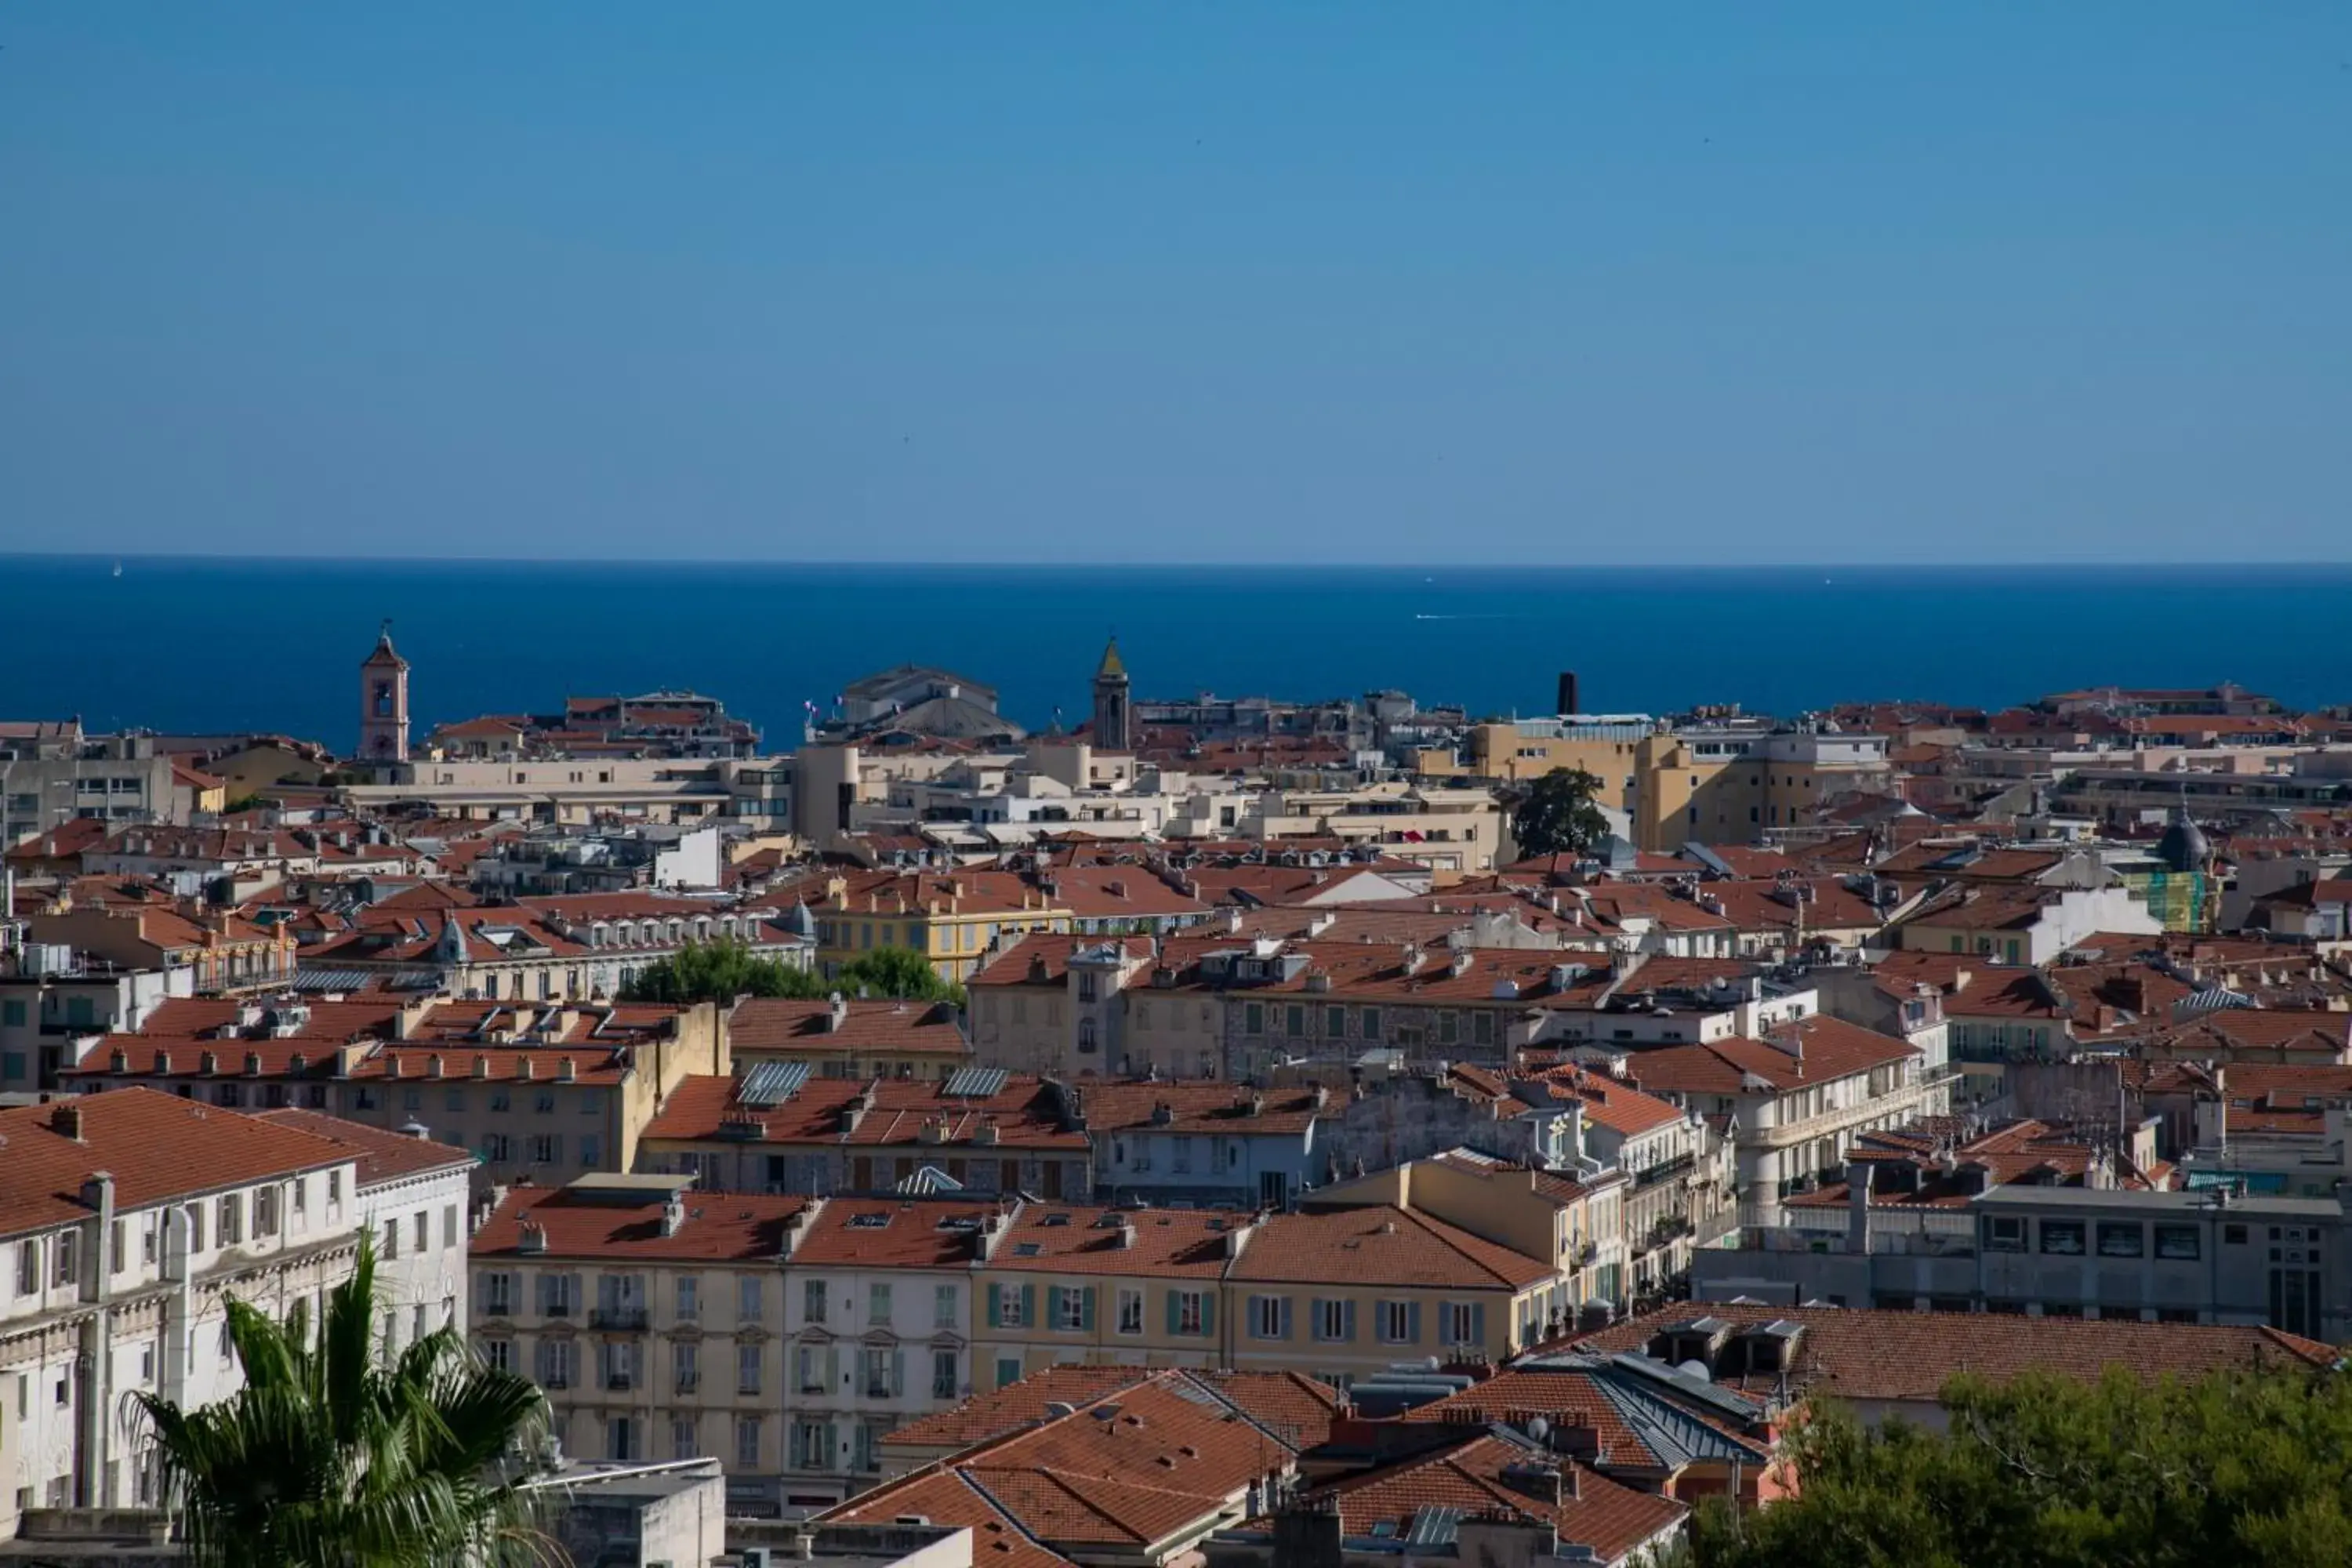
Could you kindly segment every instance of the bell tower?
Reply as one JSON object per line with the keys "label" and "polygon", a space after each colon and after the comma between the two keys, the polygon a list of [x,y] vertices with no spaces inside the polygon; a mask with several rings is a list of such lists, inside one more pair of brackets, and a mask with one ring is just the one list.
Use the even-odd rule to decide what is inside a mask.
{"label": "bell tower", "polygon": [[384,620],[377,645],[361,667],[361,711],[359,760],[370,763],[401,763],[409,759],[408,663],[394,649],[390,620]]}
{"label": "bell tower", "polygon": [[1097,752],[1126,752],[1131,750],[1130,680],[1122,662],[1115,636],[1108,642],[1093,681],[1093,702],[1090,743]]}

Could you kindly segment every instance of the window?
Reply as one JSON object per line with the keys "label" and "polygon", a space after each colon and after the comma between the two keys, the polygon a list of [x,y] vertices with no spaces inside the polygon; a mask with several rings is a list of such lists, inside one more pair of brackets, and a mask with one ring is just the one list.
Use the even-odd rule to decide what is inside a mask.
{"label": "window", "polygon": [[533,1134],[529,1141],[530,1159],[533,1163],[547,1164],[560,1163],[561,1136],[549,1134]]}
{"label": "window", "polygon": [[552,1114],[555,1110],[555,1096],[551,1090],[543,1090],[537,1093],[534,1100],[534,1113],[541,1115]]}
{"label": "window", "polygon": [[1353,1301],[1341,1300],[1325,1300],[1315,1302],[1313,1312],[1315,1338],[1328,1342],[1353,1341],[1355,1335],[1355,1313]]}
{"label": "window", "polygon": [[40,1289],[40,1244],[37,1238],[29,1238],[18,1245],[16,1277],[16,1293],[20,1296],[37,1295]]}
{"label": "window", "polygon": [[1027,1315],[1024,1309],[1031,1287],[991,1286],[993,1307],[992,1321],[994,1326],[1019,1327],[1024,1324]]}
{"label": "window", "polygon": [[2155,1256],[2159,1259],[2195,1261],[2200,1257],[2200,1240],[2199,1227],[2193,1225],[2159,1224],[2155,1226]]}
{"label": "window", "polygon": [[1052,1291],[1052,1326],[1061,1331],[1084,1331],[1091,1327],[1091,1313],[1087,1310],[1092,1297],[1092,1289],[1055,1288]]}
{"label": "window", "polygon": [[690,1341],[673,1342],[673,1381],[675,1392],[681,1395],[694,1393],[698,1387],[698,1342]]}
{"label": "window", "polygon": [[886,1326],[892,1321],[892,1287],[888,1282],[870,1284],[867,1313],[868,1326]]}
{"label": "window", "polygon": [[1022,1361],[1016,1356],[1001,1356],[996,1363],[996,1386],[1002,1388],[1020,1381],[1022,1374]]}
{"label": "window", "polygon": [[1208,1333],[1209,1312],[1204,1292],[1197,1290],[1176,1290],[1170,1293],[1171,1331],[1184,1335],[1199,1336]]}
{"label": "window", "polygon": [[625,1416],[608,1417],[608,1457],[614,1461],[630,1461],[638,1458],[637,1439],[634,1419]]}
{"label": "window", "polygon": [[1987,1251],[2019,1253],[2026,1251],[2025,1221],[2021,1216],[1987,1216],[1984,1246]]}
{"label": "window", "polygon": [[827,1287],[824,1281],[813,1279],[805,1282],[803,1317],[805,1321],[812,1324],[824,1324],[827,1320]]}
{"label": "window", "polygon": [[1415,1303],[1399,1300],[1390,1300],[1378,1303],[1380,1339],[1386,1343],[1416,1343],[1419,1337]]}
{"label": "window", "polygon": [[757,1416],[739,1416],[736,1425],[736,1463],[740,1468],[756,1469],[760,1463],[763,1419]]}
{"label": "window", "polygon": [[1118,1290],[1116,1332],[1128,1335],[1139,1335],[1143,1331],[1144,1297],[1140,1289],[1122,1288]]}
{"label": "window", "polygon": [[254,1209],[254,1229],[256,1237],[275,1237],[279,1231],[278,1192],[275,1187],[265,1187],[256,1191]]}
{"label": "window", "polygon": [[797,1469],[824,1469],[829,1468],[833,1460],[833,1442],[828,1426],[823,1422],[804,1418],[793,1422],[790,1436],[790,1465]]}
{"label": "window", "polygon": [[2042,1220],[2040,1226],[2040,1251],[2044,1254],[2080,1256],[2085,1251],[2084,1224],[2079,1220]]}
{"label": "window", "polygon": [[381,1258],[385,1260],[396,1259],[399,1255],[399,1227],[396,1220],[388,1219],[383,1222],[379,1252]]}
{"label": "window", "polygon": [[1284,1339],[1289,1336],[1290,1302],[1287,1297],[1261,1296],[1250,1298],[1249,1315],[1250,1331],[1253,1337],[1262,1339]]}
{"label": "window", "polygon": [[812,1346],[801,1346],[795,1351],[796,1385],[802,1394],[820,1394],[828,1391],[828,1380],[821,1369],[817,1349]]}
{"label": "window", "polygon": [[588,1168],[595,1168],[600,1163],[601,1146],[598,1135],[591,1133],[581,1135],[579,1155],[581,1163]]}
{"label": "window", "polygon": [[675,1297],[676,1317],[680,1322],[698,1321],[698,1281],[694,1276],[679,1276],[675,1284]]}
{"label": "window", "polygon": [[934,1350],[931,1394],[933,1400],[941,1402],[953,1401],[958,1397],[960,1389],[960,1360],[958,1352],[951,1349]]}
{"label": "window", "polygon": [[763,1301],[762,1280],[759,1276],[739,1276],[739,1321],[748,1323],[758,1321],[763,1316]]}
{"label": "window", "polygon": [[429,1211],[418,1210],[411,1217],[411,1234],[413,1246],[415,1251],[421,1253],[426,1250],[430,1242]]}
{"label": "window", "polygon": [[686,1417],[674,1417],[671,1423],[673,1459],[685,1460],[698,1458],[698,1444],[695,1420]]}
{"label": "window", "polygon": [[575,1276],[561,1274],[543,1274],[539,1277],[540,1312],[542,1316],[565,1317],[573,1313],[578,1295]]}
{"label": "window", "polygon": [[509,1372],[513,1370],[513,1342],[505,1338],[485,1338],[481,1342],[485,1362],[493,1371]]}
{"label": "window", "polygon": [[510,1162],[513,1158],[513,1142],[510,1135],[500,1133],[488,1133],[484,1135],[480,1152],[485,1163],[500,1163]]}
{"label": "window", "polygon": [[243,1239],[243,1194],[229,1194],[222,1196],[217,1202],[217,1230],[220,1245],[224,1247],[240,1245]]}
{"label": "window", "polygon": [[960,1295],[956,1285],[939,1285],[935,1289],[934,1313],[934,1329],[940,1331],[948,1331],[955,1329],[958,1321]]}
{"label": "window", "polygon": [[1264,1008],[1262,1005],[1255,1002],[1245,1004],[1244,1007],[1244,1033],[1254,1036],[1264,1033]]}
{"label": "window", "polygon": [[866,1397],[881,1399],[895,1397],[900,1391],[899,1371],[902,1352],[887,1346],[868,1346],[864,1349],[861,1356],[864,1391]]}
{"label": "window", "polygon": [[1483,1308],[1474,1303],[1445,1303],[1444,1310],[1444,1324],[1446,1343],[1457,1345],[1470,1345],[1483,1342]]}
{"label": "window", "polygon": [[2248,1226],[2242,1224],[2230,1224],[2225,1226],[2223,1238],[2226,1245],[2239,1246],[2247,1244],[2248,1238]]}
{"label": "window", "polygon": [[761,1350],[758,1344],[741,1344],[738,1347],[738,1391],[739,1394],[756,1395],[761,1392]]}
{"label": "window", "polygon": [[2144,1254],[2145,1239],[2143,1227],[2138,1222],[2113,1222],[2102,1221],[2096,1226],[2096,1239],[2098,1253],[2101,1257],[2122,1258],[2139,1258]]}
{"label": "window", "polygon": [[482,1276],[485,1314],[495,1316],[508,1316],[512,1314],[512,1293],[513,1275],[503,1271],[488,1271]]}

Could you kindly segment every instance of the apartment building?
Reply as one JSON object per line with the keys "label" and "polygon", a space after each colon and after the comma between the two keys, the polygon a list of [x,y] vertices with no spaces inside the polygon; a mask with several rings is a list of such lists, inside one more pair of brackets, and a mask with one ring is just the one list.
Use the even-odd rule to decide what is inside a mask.
{"label": "apartment building", "polygon": [[1574,1058],[1692,1112],[1721,1120],[1731,1130],[1739,1224],[1769,1226],[1779,1222],[1783,1199],[1842,1171],[1852,1137],[1865,1131],[1893,1127],[1950,1109],[1950,1072],[1907,1042],[1816,1015],[1769,1029],[1759,1036],[1643,1049],[1599,1044],[1573,1047]]}
{"label": "apartment building", "polygon": [[1027,1204],[1013,1215],[975,1288],[982,1293],[973,1328],[975,1381],[982,1389],[1002,1388],[1058,1363],[1214,1367],[1231,1364],[1224,1354],[1230,1321],[1223,1279],[1248,1233],[1246,1221],[1198,1211],[1112,1209]]}
{"label": "apartment building", "polygon": [[717,1456],[726,1464],[730,1511],[781,1507],[787,1458],[786,1261],[810,1216],[811,1202],[795,1196],[693,1193],[683,1177],[584,1176],[559,1188],[512,1189],[473,1237],[472,1342],[488,1363],[532,1377],[549,1394],[551,1430],[569,1452],[624,1462]]}
{"label": "apartment building", "polygon": [[[877,1079],[943,1080],[973,1063],[974,1051],[963,1035],[960,1011],[949,1004],[836,996],[822,1001],[753,996],[738,999],[725,1014],[725,1031],[733,1058],[747,1066],[768,1062],[805,1062],[815,1077],[864,1081]],[[1017,1066],[992,1058],[992,1066]]]}
{"label": "apartment building", "polygon": [[57,1087],[58,1071],[88,1051],[89,1037],[113,1032],[137,1030],[169,995],[193,995],[194,971],[126,968],[57,948],[10,950],[0,944],[0,1093],[26,1093]]}
{"label": "apartment building", "polygon": [[446,1327],[463,1335],[468,1330],[470,1195],[477,1157],[467,1151],[415,1135],[388,1131],[312,1111],[290,1109],[258,1112],[257,1120],[302,1131],[349,1152],[354,1163],[357,1229],[373,1240],[380,1342],[387,1357]]}
{"label": "apartment building", "polygon": [[1330,1179],[1335,1158],[1329,1135],[1345,1121],[1350,1095],[1320,1084],[1263,1088],[1204,1082],[1110,1081],[1073,1085],[1068,1091],[1095,1146],[1095,1194],[1106,1202],[1135,1201],[1160,1207],[1172,1203],[1245,1210],[1287,1207],[1303,1191]]}
{"label": "apartment building", "polygon": [[971,1395],[976,1382],[976,1274],[1001,1244],[1007,1220],[996,1204],[840,1198],[814,1208],[793,1252],[783,1288],[784,1499],[788,1503],[832,1502],[874,1483],[880,1472],[880,1442],[890,1431]]}
{"label": "apartment building", "polygon": [[[1496,1324],[1506,1345],[1521,1345],[1574,1328],[1590,1302],[1621,1306],[1627,1299],[1626,1198],[1633,1183],[1622,1170],[1589,1170],[1580,1174],[1535,1169],[1458,1148],[1318,1191],[1308,1205],[1318,1215],[1364,1208],[1391,1208],[1414,1214],[1551,1270],[1551,1279],[1513,1301],[1514,1321]],[[1494,1348],[1484,1333],[1464,1342],[1475,1352]],[[1505,1273],[1521,1266],[1507,1260]]]}
{"label": "apartment building", "polygon": [[1083,1202],[1092,1188],[1092,1145],[1057,1085],[992,1068],[969,1068],[944,1081],[879,1078],[869,1082],[811,1078],[804,1061],[761,1063],[740,1077],[697,1076],[684,1080],[645,1130],[635,1164],[639,1170],[692,1173],[705,1189],[824,1195],[924,1190],[940,1175],[960,1188],[987,1194],[1030,1194]]}
{"label": "apartment building", "polygon": [[90,1094],[137,1083],[210,1105],[232,1108],[313,1110],[394,1131],[416,1131],[476,1153],[478,1187],[527,1179],[547,1184],[583,1173],[629,1169],[657,1106],[693,1073],[724,1072],[729,1064],[714,1004],[681,1008],[656,1005],[520,1007],[481,1002],[300,1000],[280,997],[263,1004],[170,1003],[157,1009],[142,1034],[103,1036],[58,1080],[68,1090]]}
{"label": "apartment building", "polygon": [[1829,802],[1847,794],[1890,795],[1895,782],[1884,736],[1727,726],[1663,731],[1642,739],[1636,749],[1636,840],[1643,850],[1670,851],[1687,842],[1738,845],[1761,843],[1771,829],[1801,825]]}
{"label": "apartment building", "polygon": [[137,1089],[115,1094],[0,1110],[0,1540],[12,1536],[25,1510],[37,1507],[115,1509],[154,1504],[157,1497],[131,1393],[149,1392],[188,1407],[231,1394],[242,1379],[226,1329],[229,1294],[279,1317],[304,1300],[316,1316],[325,1293],[350,1276],[362,1234],[355,1150],[311,1133]]}
{"label": "apartment building", "polygon": [[942,980],[960,983],[970,977],[999,945],[1028,932],[1070,932],[1076,915],[1049,889],[1006,871],[967,869],[940,873],[892,870],[844,872],[793,887],[815,919],[817,966],[827,978],[836,976],[844,964],[874,951],[910,951],[924,955]]}
{"label": "apartment building", "polygon": [[1530,1256],[1433,1217],[1420,1207],[1371,1205],[1324,1212],[1274,1215],[1235,1229],[1224,1284],[1224,1320],[1218,1335],[1221,1363],[1240,1370],[1301,1370],[1342,1388],[1398,1362],[1433,1355],[1502,1363],[1538,1342],[1556,1317],[1570,1312],[1576,1296],[1570,1270],[1557,1255]]}

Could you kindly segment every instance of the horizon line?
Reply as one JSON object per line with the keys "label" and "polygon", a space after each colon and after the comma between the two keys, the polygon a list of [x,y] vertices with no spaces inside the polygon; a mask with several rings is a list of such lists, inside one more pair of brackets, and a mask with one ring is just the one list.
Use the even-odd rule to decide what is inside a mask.
{"label": "horizon line", "polygon": [[1524,562],[1484,563],[1409,560],[1336,563],[1307,559],[1138,559],[1108,561],[924,559],[919,561],[775,556],[670,556],[569,554],[559,557],[472,554],[279,553],[253,552],[107,552],[21,549],[0,551],[0,562],[80,562],[103,563],[520,566],[551,568],[625,565],[640,568],[765,567],[896,570],[944,569],[982,572],[1099,571],[1105,567],[1205,571],[1447,572],[1670,571],[1700,574],[1780,569],[1794,571],[2097,570],[2118,573],[2181,570],[2352,570],[2352,559],[2189,558],[2118,562],[2091,557],[1953,561],[1801,559],[1715,560],[1696,563],[1659,560]]}

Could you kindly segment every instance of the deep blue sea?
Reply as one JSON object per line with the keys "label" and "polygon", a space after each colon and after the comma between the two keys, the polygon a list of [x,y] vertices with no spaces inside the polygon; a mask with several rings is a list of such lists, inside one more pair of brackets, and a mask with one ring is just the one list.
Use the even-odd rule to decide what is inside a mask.
{"label": "deep blue sea", "polygon": [[346,748],[354,742],[359,665],[386,616],[410,661],[416,730],[487,711],[550,710],[565,696],[688,686],[717,696],[790,745],[804,700],[824,702],[855,677],[899,661],[940,664],[1001,689],[1003,710],[1031,726],[1087,714],[1088,679],[1113,628],[1141,697],[1216,692],[1318,699],[1392,687],[1485,712],[1549,712],[1558,669],[1578,670],[1588,711],[1666,711],[1718,700],[1783,713],[1848,699],[1932,699],[1995,706],[2087,684],[2202,685],[2231,679],[2302,707],[2352,700],[2352,567],[1427,569],[1087,566],[937,567],[184,559],[112,558],[0,556],[0,720],[79,716],[91,728],[287,731]]}

